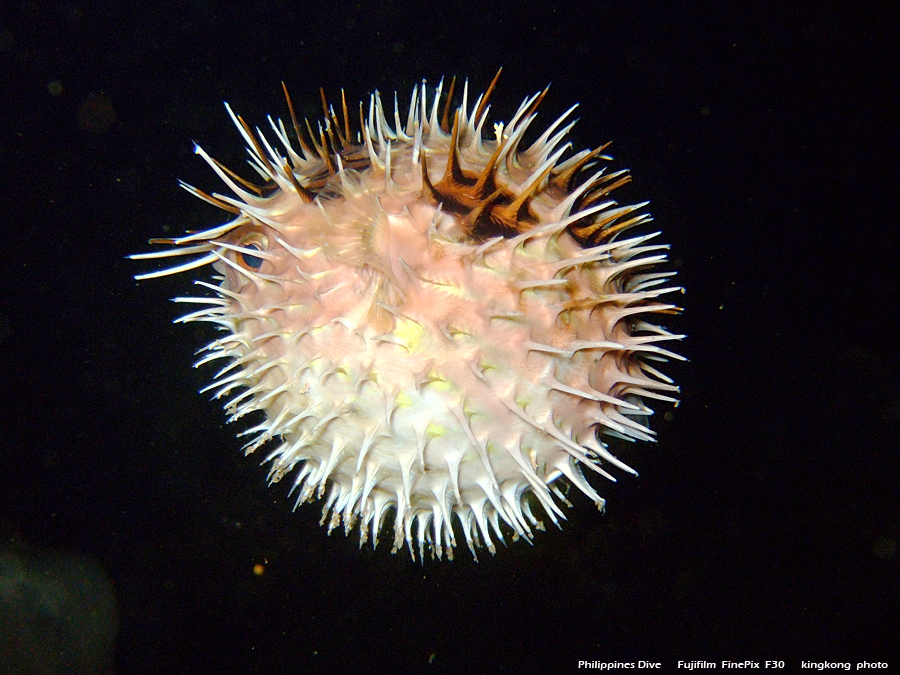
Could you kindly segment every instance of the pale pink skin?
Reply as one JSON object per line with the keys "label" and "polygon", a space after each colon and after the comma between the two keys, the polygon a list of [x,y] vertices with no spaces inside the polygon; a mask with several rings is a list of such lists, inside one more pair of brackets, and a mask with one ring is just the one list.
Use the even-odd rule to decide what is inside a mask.
{"label": "pale pink skin", "polygon": [[[518,236],[475,239],[465,216],[447,212],[423,185],[421,155],[426,154],[431,185],[444,178],[451,138],[427,112],[424,84],[402,131],[387,123],[379,98],[374,97],[358,151],[369,151],[364,167],[336,172],[314,201],[294,188],[287,171],[304,187],[324,172],[322,156],[289,149],[286,157],[262,147],[238,124],[249,144],[256,170],[279,187],[265,198],[248,193],[213,164],[239,198],[193,193],[238,212],[232,223],[173,241],[182,247],[195,246],[223,277],[218,300],[197,300],[210,307],[185,317],[227,326],[231,334],[209,345],[209,357],[232,359],[210,388],[235,397],[226,406],[234,419],[259,409],[266,414],[246,452],[273,440],[271,481],[294,469],[298,503],[327,494],[323,518],[349,531],[360,519],[361,542],[375,541],[389,511],[394,511],[394,546],[451,557],[456,544],[455,521],[472,552],[508,531],[527,538],[543,526],[530,507],[538,502],[554,524],[564,517],[555,499],[566,501],[555,482],[563,476],[602,508],[605,502],[581,474],[582,465],[608,477],[605,464],[635,473],[610,454],[597,431],[647,441],[653,437],[640,418],[650,413],[641,398],[669,400],[677,388],[646,361],[679,357],[656,344],[680,337],[643,321],[641,315],[678,309],[655,298],[681,289],[663,284],[671,274],[648,269],[666,259],[662,247],[646,243],[655,235],[597,238],[588,250],[572,236],[569,225],[594,221],[620,222],[640,206],[620,208],[607,200],[570,214],[576,199],[548,182],[586,153],[560,162],[562,133],[545,135],[526,151],[518,151],[518,139],[534,118],[529,98],[507,127],[496,125],[494,140],[481,139],[487,111],[461,109],[457,147],[461,169],[478,175],[501,144],[494,182],[513,196],[534,188],[528,209],[537,222],[522,226]],[[288,144],[282,127],[272,125],[283,146]],[[628,228],[649,219],[633,216]]]}

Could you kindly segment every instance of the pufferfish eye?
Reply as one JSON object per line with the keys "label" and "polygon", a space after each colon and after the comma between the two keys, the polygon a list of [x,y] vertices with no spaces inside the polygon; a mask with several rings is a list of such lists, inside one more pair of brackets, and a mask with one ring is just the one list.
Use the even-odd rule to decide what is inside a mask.
{"label": "pufferfish eye", "polygon": [[264,262],[264,258],[252,255],[251,251],[266,251],[268,244],[267,238],[263,235],[259,233],[252,233],[240,239],[237,245],[246,250],[236,252],[236,258],[238,263],[243,267],[249,270],[259,270]]}

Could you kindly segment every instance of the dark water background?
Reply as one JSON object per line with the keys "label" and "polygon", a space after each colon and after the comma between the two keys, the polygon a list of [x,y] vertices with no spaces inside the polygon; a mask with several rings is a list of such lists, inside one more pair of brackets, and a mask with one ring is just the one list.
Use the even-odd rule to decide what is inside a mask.
{"label": "dark water background", "polygon": [[[400,5],[394,3],[58,2],[3,2],[0,24],[0,276],[0,546],[16,564],[0,565],[0,592],[12,588],[19,562],[75,555],[104,571],[118,607],[113,670],[118,673],[569,672],[582,660],[784,659],[900,662],[897,657],[900,426],[897,165],[896,33],[882,13],[850,3],[551,3]],[[358,552],[356,534],[325,536],[315,505],[291,513],[284,486],[265,488],[266,469],[243,457],[219,407],[196,393],[210,375],[190,369],[193,351],[211,338],[208,328],[170,325],[180,310],[165,299],[188,291],[187,277],[135,284],[126,254],[146,249],[146,239],[215,223],[222,215],[177,188],[178,179],[215,191],[220,183],[191,149],[193,139],[231,168],[243,162],[244,148],[220,102],[226,100],[253,125],[286,113],[280,83],[286,81],[302,114],[318,119],[319,87],[356,101],[375,88],[407,97],[419,79],[458,74],[480,91],[504,65],[491,117],[506,120],[525,96],[553,83],[540,114],[548,122],[577,100],[581,119],[572,136],[578,149],[611,140],[614,157],[636,178],[620,199],[649,200],[684,286],[686,313],[671,325],[691,336],[681,349],[691,362],[669,369],[683,387],[683,401],[669,421],[655,420],[661,441],[628,453],[641,478],[601,486],[609,504],[604,516],[579,497],[565,527],[473,562],[463,548],[454,562],[415,564],[382,548]],[[7,618],[3,629],[26,639],[24,623]]]}

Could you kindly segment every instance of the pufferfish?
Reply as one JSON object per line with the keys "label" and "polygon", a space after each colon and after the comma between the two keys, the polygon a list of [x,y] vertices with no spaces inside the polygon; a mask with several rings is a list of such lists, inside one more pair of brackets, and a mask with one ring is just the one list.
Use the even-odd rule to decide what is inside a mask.
{"label": "pufferfish", "polygon": [[144,280],[213,265],[215,282],[194,281],[212,295],[174,299],[201,306],[177,321],[215,323],[225,334],[207,345],[197,366],[220,359],[224,364],[209,387],[233,421],[256,411],[262,420],[242,432],[247,455],[266,446],[270,484],[289,476],[297,504],[323,498],[323,525],[359,529],[361,546],[392,526],[394,553],[406,544],[412,557],[452,558],[461,533],[473,557],[482,545],[492,552],[508,536],[531,540],[547,518],[559,527],[571,485],[603,509],[605,502],[583,471],[613,480],[612,469],[637,474],[610,452],[605,436],[652,441],[647,400],[676,403],[677,386],[655,366],[679,357],[664,345],[683,338],[649,319],[680,311],[661,297],[684,291],[670,282],[674,272],[659,269],[669,247],[655,242],[658,232],[644,232],[646,202],[621,207],[609,195],[631,179],[625,170],[607,172],[606,145],[573,153],[567,140],[574,105],[526,145],[524,141],[547,89],[526,98],[508,123],[487,124],[496,78],[471,105],[467,81],[457,107],[453,88],[414,86],[404,123],[395,93],[392,114],[377,90],[361,105],[355,130],[343,91],[337,112],[322,95],[324,118],[317,126],[299,122],[285,87],[291,126],[269,117],[270,137],[226,108],[246,144],[256,183],[239,177],[196,146],[196,150],[233,194],[209,193],[182,183],[189,192],[231,214],[229,222],[171,239],[151,240],[170,249],[130,256],[138,259],[187,258],[182,264],[136,276]]}

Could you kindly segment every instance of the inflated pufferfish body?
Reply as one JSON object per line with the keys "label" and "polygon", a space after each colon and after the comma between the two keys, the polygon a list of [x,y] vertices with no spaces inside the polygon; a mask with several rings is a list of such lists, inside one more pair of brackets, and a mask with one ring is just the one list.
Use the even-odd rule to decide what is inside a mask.
{"label": "inflated pufferfish body", "polygon": [[375,544],[389,513],[393,513],[394,551],[406,542],[412,555],[452,556],[460,531],[473,555],[480,544],[493,551],[505,528],[528,539],[543,526],[532,508],[536,505],[556,524],[562,517],[560,479],[569,481],[602,508],[605,501],[582,475],[583,468],[610,478],[609,466],[635,473],[610,453],[599,434],[652,441],[644,398],[671,401],[677,387],[651,364],[678,357],[661,344],[681,337],[647,321],[647,315],[678,311],[659,297],[682,289],[666,283],[673,273],[653,270],[666,259],[665,246],[652,243],[657,234],[625,234],[650,218],[637,212],[646,204],[619,207],[608,195],[629,179],[625,172],[606,173],[604,148],[567,155],[568,110],[525,149],[521,142],[546,91],[526,99],[508,124],[495,124],[490,138],[484,133],[494,81],[470,108],[467,89],[451,118],[452,87],[440,114],[441,86],[429,105],[425,84],[415,89],[403,124],[396,103],[390,120],[377,91],[360,114],[361,132],[353,133],[345,99],[338,114],[330,107],[317,131],[301,128],[291,107],[294,139],[282,122],[269,120],[280,149],[228,110],[247,143],[252,167],[265,182],[259,187],[236,176],[196,148],[236,196],[209,194],[186,185],[193,194],[235,215],[231,222],[169,241],[176,248],[132,257],[200,256],[176,267],[138,276],[145,279],[214,264],[221,285],[198,282],[217,296],[176,299],[203,305],[181,321],[209,321],[226,329],[226,335],[208,345],[202,363],[223,358],[227,363],[210,386],[234,420],[259,410],[265,418],[248,431],[247,454],[270,443],[271,483],[291,472],[297,504],[324,496],[329,531],[341,523]]}

